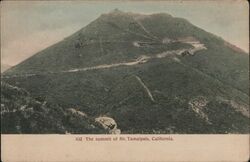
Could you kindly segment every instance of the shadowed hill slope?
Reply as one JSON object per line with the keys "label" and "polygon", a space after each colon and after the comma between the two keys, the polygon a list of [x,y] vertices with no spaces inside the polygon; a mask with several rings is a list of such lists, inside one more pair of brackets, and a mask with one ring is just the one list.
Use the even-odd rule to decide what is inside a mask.
{"label": "shadowed hill slope", "polygon": [[42,102],[32,98],[28,92],[23,89],[1,82],[1,133],[12,134],[20,133],[27,134],[45,133],[46,134],[56,133],[60,134],[69,133],[105,133],[107,132],[90,117],[78,115],[79,114],[69,111],[73,109],[64,110],[57,105],[48,103],[45,101]]}

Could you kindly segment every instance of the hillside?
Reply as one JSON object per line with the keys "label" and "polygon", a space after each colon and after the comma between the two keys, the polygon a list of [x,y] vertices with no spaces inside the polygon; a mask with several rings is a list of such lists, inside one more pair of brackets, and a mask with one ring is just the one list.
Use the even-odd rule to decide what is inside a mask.
{"label": "hillside", "polygon": [[113,118],[123,133],[248,133],[249,129],[248,123],[249,119],[249,55],[220,38],[193,25],[185,19],[174,17],[164,13],[145,15],[115,10],[109,13],[104,14],[74,34],[60,42],[38,53],[16,66],[6,71],[2,78],[6,83],[26,89],[33,98],[40,98],[49,103],[57,104],[64,110],[73,107],[78,107],[80,111],[92,116],[105,116]]}
{"label": "hillside", "polygon": [[28,92],[23,89],[1,82],[1,91],[2,89],[1,98],[1,132],[9,134],[22,133],[28,134],[45,133],[60,133],[58,134],[67,133],[107,133],[104,129],[90,117],[84,116],[76,113],[77,111],[71,108],[71,109],[64,110],[60,107],[54,104],[50,104],[45,101],[42,102],[32,98]]}

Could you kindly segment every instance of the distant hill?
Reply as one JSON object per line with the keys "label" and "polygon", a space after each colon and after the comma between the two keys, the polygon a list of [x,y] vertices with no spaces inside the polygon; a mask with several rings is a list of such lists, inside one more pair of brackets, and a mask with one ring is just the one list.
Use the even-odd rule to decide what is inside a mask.
{"label": "distant hill", "polygon": [[113,118],[123,133],[249,133],[249,122],[249,55],[220,38],[193,25],[189,21],[163,13],[145,15],[115,10],[107,14],[103,14],[88,25],[62,41],[38,53],[16,66],[3,73],[2,80],[6,83],[26,89],[34,99],[38,97],[47,102],[59,105],[64,110],[73,107],[78,107],[80,111],[93,116],[107,116]]}

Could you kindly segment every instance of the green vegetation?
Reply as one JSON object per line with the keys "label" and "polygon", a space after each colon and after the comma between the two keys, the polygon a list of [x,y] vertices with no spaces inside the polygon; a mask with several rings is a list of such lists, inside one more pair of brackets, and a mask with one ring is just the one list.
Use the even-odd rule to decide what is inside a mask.
{"label": "green vegetation", "polygon": [[38,101],[32,98],[28,92],[24,90],[10,85],[5,83],[1,82],[1,89],[2,87],[1,96],[1,132],[9,134],[21,133],[28,134],[45,133],[43,134],[57,133],[61,134],[66,132],[71,133],[106,133],[92,118],[88,117],[82,117],[78,115],[62,109],[62,108],[57,105],[45,102]]}

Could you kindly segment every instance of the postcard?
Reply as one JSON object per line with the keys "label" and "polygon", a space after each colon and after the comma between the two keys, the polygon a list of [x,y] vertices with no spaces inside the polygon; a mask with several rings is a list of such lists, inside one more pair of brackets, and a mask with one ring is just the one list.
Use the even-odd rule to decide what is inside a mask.
{"label": "postcard", "polygon": [[1,138],[2,160],[8,162],[31,162],[35,161],[48,162],[72,162],[76,161],[97,162],[131,162],[146,161],[150,162],[175,161],[247,161],[249,157],[249,41],[249,4],[245,0],[213,1],[184,0],[180,1],[106,1],[1,1]]}

